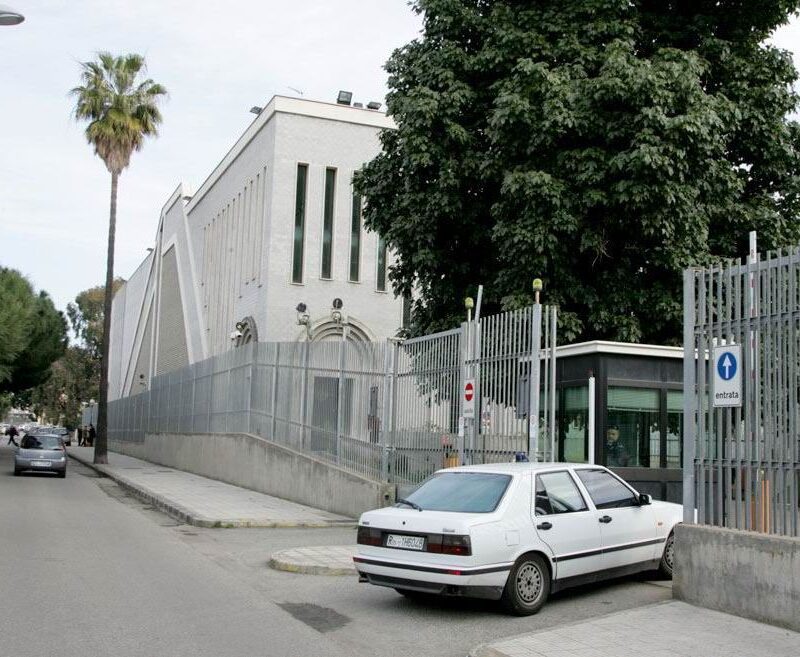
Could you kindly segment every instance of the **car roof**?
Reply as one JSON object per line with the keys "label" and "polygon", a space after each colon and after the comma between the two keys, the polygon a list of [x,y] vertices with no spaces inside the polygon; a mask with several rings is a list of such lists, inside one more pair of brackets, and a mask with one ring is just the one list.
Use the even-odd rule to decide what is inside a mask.
{"label": "car roof", "polygon": [[509,462],[507,463],[497,463],[461,466],[440,470],[438,472],[473,472],[494,473],[518,475],[526,473],[556,469],[575,468],[602,468],[603,466],[585,463],[555,462]]}

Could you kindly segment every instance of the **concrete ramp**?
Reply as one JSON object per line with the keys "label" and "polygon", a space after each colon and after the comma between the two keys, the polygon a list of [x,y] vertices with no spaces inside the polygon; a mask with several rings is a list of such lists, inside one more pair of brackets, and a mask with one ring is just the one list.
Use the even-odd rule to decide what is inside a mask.
{"label": "concrete ramp", "polygon": [[200,434],[161,433],[146,435],[143,443],[109,441],[109,450],[199,475],[334,513],[356,518],[364,511],[394,503],[395,486],[371,480],[325,461],[251,434],[236,433],[224,434]]}

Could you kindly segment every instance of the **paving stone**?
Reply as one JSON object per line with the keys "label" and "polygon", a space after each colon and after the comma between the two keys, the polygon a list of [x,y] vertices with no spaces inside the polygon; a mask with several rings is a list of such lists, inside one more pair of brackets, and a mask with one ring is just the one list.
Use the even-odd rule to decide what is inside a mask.
{"label": "paving stone", "polygon": [[[676,601],[671,601],[615,613],[592,621],[579,622],[555,631],[545,630],[477,647],[470,652],[470,657],[530,657],[532,651],[537,651],[544,657],[714,657],[752,657],[756,655],[768,655],[772,657],[797,657],[800,653],[800,633]],[[592,633],[598,634],[598,640],[593,646]]]}

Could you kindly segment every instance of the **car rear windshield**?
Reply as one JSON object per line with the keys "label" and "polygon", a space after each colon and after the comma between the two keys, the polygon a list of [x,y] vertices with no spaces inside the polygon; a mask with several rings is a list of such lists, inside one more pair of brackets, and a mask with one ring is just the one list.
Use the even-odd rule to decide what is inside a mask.
{"label": "car rear windshield", "polygon": [[454,472],[436,474],[424,482],[412,493],[405,498],[425,510],[430,510],[469,513],[487,513],[495,510],[503,496],[511,479],[510,475],[487,473]]}
{"label": "car rear windshield", "polygon": [[60,442],[59,437],[50,435],[27,435],[22,439],[21,448],[28,449],[58,449],[60,446]]}

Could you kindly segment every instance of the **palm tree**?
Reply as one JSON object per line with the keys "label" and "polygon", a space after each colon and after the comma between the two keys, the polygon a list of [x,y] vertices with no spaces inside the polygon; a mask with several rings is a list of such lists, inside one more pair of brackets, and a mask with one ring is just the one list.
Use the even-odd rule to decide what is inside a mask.
{"label": "palm tree", "polygon": [[74,113],[75,119],[88,121],[85,133],[86,139],[105,164],[111,175],[111,192],[106,274],[99,400],[94,457],[94,463],[107,463],[107,406],[109,343],[113,286],[114,251],[118,180],[121,173],[129,164],[132,152],[142,148],[145,136],[157,136],[157,127],[162,118],[157,105],[167,93],[163,86],[150,79],[143,79],[146,70],[145,59],[139,54],[130,54],[116,57],[106,52],[99,52],[95,61],[81,63],[81,85],[71,90],[76,102]]}

